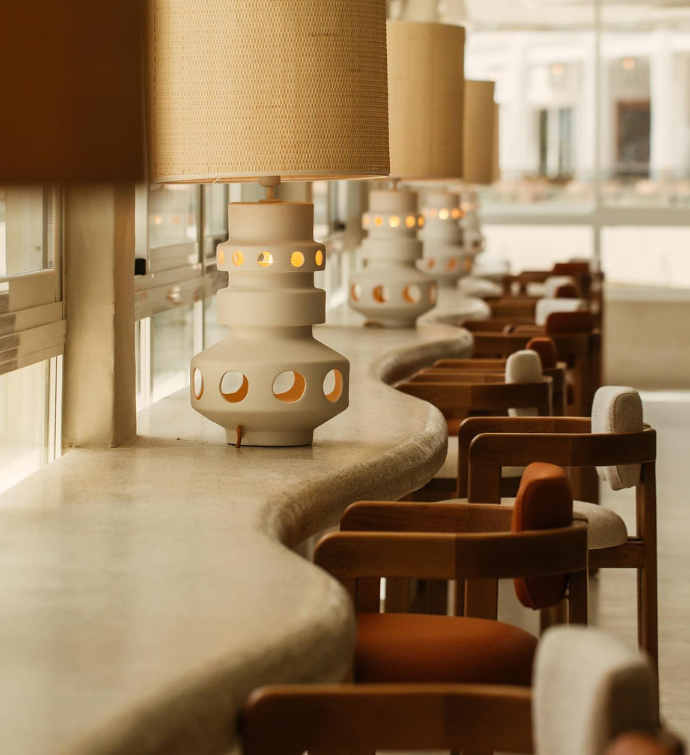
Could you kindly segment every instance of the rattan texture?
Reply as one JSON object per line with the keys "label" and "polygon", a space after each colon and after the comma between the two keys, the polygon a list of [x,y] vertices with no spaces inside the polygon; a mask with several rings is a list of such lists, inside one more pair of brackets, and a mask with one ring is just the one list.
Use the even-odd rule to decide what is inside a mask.
{"label": "rattan texture", "polygon": [[464,52],[465,32],[462,27],[433,23],[394,22],[388,24],[388,60],[390,127],[391,175],[398,178],[419,179],[452,179],[462,177],[464,86]]}
{"label": "rattan texture", "polygon": [[152,181],[197,182],[249,180],[266,175],[280,175],[283,179],[346,178],[389,175],[386,27],[386,1],[380,0],[149,0],[147,114],[149,138],[149,168]]}
{"label": "rattan texture", "polygon": [[494,99],[494,81],[480,81],[466,80],[465,86],[464,140],[463,179],[468,184],[491,184],[495,178],[496,128],[495,119],[497,114]]}

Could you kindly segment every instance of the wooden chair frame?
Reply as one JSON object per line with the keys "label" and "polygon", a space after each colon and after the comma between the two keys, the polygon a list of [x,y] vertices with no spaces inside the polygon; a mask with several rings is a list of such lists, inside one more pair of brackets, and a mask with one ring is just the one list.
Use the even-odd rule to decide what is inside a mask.
{"label": "wooden chair frame", "polygon": [[[419,574],[381,574],[389,579],[385,609],[400,612],[407,611],[409,594],[407,584],[393,578],[420,578],[446,581],[453,580],[455,584],[455,614],[497,619],[493,605],[482,600],[472,599],[473,592],[466,589],[466,582],[476,581],[480,587],[473,594],[482,593],[481,587],[498,579],[513,577],[542,576],[569,572],[569,583],[567,595],[571,623],[587,624],[587,572],[564,567],[571,563],[572,554],[566,554],[566,564],[557,562],[551,549],[564,532],[585,530],[579,522],[563,529],[517,533],[511,533],[513,507],[474,503],[358,502],[348,507],[341,519],[341,532],[405,533],[410,534],[430,533],[457,536],[456,547],[463,550],[463,558],[477,559],[473,564],[463,560],[456,561],[456,576]],[[381,580],[374,575],[353,598],[357,600],[359,610],[378,611]],[[507,570],[535,570],[530,573],[508,574]],[[529,549],[529,557],[522,549],[526,542]],[[392,605],[388,600],[392,593]]]}
{"label": "wooden chair frame", "polygon": [[[601,382],[601,334],[597,331],[591,333],[567,334],[548,334],[556,345],[559,361],[567,363],[572,371],[574,382],[574,400],[568,411],[574,416],[588,416],[591,412],[593,397]],[[525,348],[534,335],[544,335],[542,330],[527,333],[474,333],[474,356],[480,358],[505,359],[517,351]]]}
{"label": "wooden chair frame", "polygon": [[629,568],[637,570],[638,643],[650,656],[658,669],[657,525],[656,520],[656,432],[647,425],[640,433],[592,434],[590,418],[487,418],[469,418],[462,424],[459,435],[459,456],[458,497],[485,503],[500,503],[501,468],[505,466],[524,465],[537,461],[547,462],[573,469],[632,464],[640,464],[642,468],[640,481],[636,487],[636,510],[637,534],[621,546],[590,551],[590,565],[594,568]]}
{"label": "wooden chair frame", "polygon": [[[472,374],[495,374],[505,376],[506,359],[444,359],[436,361],[432,367],[419,371],[414,377],[421,374],[435,376],[434,380],[441,381],[436,377],[445,374],[459,375]],[[558,416],[565,416],[567,407],[566,367],[565,363],[558,363],[557,367],[542,368],[542,375],[552,379],[552,402],[554,414]]]}
{"label": "wooden chair frame", "polygon": [[552,412],[552,380],[546,376],[541,382],[515,384],[480,382],[461,383],[457,381],[437,382],[431,381],[421,382],[407,381],[397,384],[396,388],[402,392],[433,404],[442,412],[447,419],[464,419],[474,412],[506,412],[511,408],[537,408],[540,416],[550,416]]}
{"label": "wooden chair frame", "polygon": [[300,755],[305,751],[313,755],[373,754],[378,750],[409,750],[444,749],[453,751],[533,753],[531,716],[532,694],[528,688],[493,685],[463,685],[346,684],[342,685],[277,686],[259,689],[250,698],[242,715],[243,755]]}

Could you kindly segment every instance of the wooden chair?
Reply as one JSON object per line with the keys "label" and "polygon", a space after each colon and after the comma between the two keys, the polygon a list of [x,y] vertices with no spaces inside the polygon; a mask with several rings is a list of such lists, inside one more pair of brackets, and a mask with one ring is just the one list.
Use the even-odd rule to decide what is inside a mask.
{"label": "wooden chair", "polygon": [[550,378],[544,378],[538,383],[516,383],[510,384],[477,378],[471,382],[424,380],[416,381],[412,379],[397,384],[396,388],[402,392],[432,403],[441,411],[448,422],[449,433],[457,434],[461,421],[475,413],[492,414],[502,413],[506,414],[510,408],[536,408],[539,416],[550,416],[552,412],[552,383]]}
{"label": "wooden chair", "polygon": [[243,755],[291,755],[331,753],[374,753],[378,750],[444,750],[474,752],[536,753],[540,755],[641,755],[683,755],[683,743],[662,726],[655,696],[653,675],[647,661],[601,630],[562,627],[548,632],[541,641],[534,670],[535,681],[532,689],[514,686],[455,684],[348,684],[286,685],[266,687],[255,691],[244,708],[241,723]]}
{"label": "wooden chair", "polygon": [[[555,344],[551,339],[543,338],[533,338],[526,345],[526,350],[534,350],[539,354],[542,365],[542,375],[552,379],[552,408],[555,416],[565,416],[567,405],[566,364],[557,362],[557,353]],[[439,378],[444,375],[489,374],[505,375],[507,359],[482,359],[462,358],[460,359],[445,359],[437,360],[432,367],[421,371],[416,375],[423,374],[428,375],[438,382],[442,382]]]}
{"label": "wooden chair", "polygon": [[[570,375],[572,389],[569,393],[568,412],[574,416],[585,416],[589,414],[594,393],[601,381],[601,335],[598,331],[588,332],[567,332],[536,328],[518,328],[509,334],[491,332],[473,333],[473,356],[481,359],[492,358],[505,359],[516,351],[524,349],[533,338],[546,336],[556,344],[558,360],[567,364]],[[563,318],[556,318],[553,322],[557,323]]]}
{"label": "wooden chair", "polygon": [[[578,469],[596,469],[613,490],[635,488],[637,536],[629,536],[622,520],[610,510],[576,501],[575,512],[588,520],[590,537],[590,567],[595,568],[618,568],[635,569],[637,573],[638,639],[658,667],[657,546],[656,511],[656,432],[642,423],[642,410],[638,394],[630,389],[605,387],[597,395],[592,418],[470,418],[461,425],[459,437],[459,459],[458,498],[474,501],[501,503],[501,467],[528,464],[537,459],[570,468],[572,474]],[[617,428],[615,404],[623,400],[634,408],[639,404],[639,416],[632,425],[624,421]],[[602,432],[602,417],[614,418],[613,425]],[[639,430],[630,429],[639,421]]]}

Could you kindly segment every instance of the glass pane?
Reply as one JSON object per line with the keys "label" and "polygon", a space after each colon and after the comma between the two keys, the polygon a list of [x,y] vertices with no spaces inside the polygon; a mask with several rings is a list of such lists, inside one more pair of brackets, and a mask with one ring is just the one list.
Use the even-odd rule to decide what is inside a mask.
{"label": "glass pane", "polygon": [[217,239],[227,240],[228,226],[228,214],[229,188],[227,184],[214,184],[204,186],[205,216],[205,254],[207,258],[215,258],[216,252]]}
{"label": "glass pane", "polygon": [[228,337],[228,326],[219,324],[217,319],[218,305],[218,296],[207,296],[204,308],[204,343],[207,348]]}
{"label": "glass pane", "polygon": [[152,319],[152,374],[153,378],[152,401],[157,401],[189,385],[189,365],[194,353],[194,307],[190,306],[155,315]]}
{"label": "glass pane", "polygon": [[45,361],[0,376],[0,492],[6,490],[36,471],[48,461],[48,390],[49,362]]}
{"label": "glass pane", "polygon": [[155,248],[197,242],[198,236],[199,186],[190,185],[164,185],[152,184],[149,191],[149,248]]}
{"label": "glass pane", "polygon": [[492,256],[510,261],[512,272],[517,273],[527,270],[538,270],[549,269],[554,263],[579,258],[591,258],[593,254],[593,230],[586,226],[519,226],[489,225],[482,228],[487,240],[487,251],[481,258],[482,264],[490,265]]}
{"label": "glass pane", "polygon": [[[482,204],[489,211],[507,211],[519,206],[548,207],[563,212],[584,212],[593,205],[595,82],[593,17],[590,9],[581,11],[578,23],[574,27],[539,31],[525,24],[524,29],[490,31],[490,25],[468,33],[466,60],[466,77],[471,79],[496,81],[495,99],[499,106],[499,151],[500,179],[493,185],[482,189]],[[495,26],[514,11],[515,2],[496,3]],[[481,8],[473,6],[468,13],[481,15]]]}
{"label": "glass pane", "polygon": [[635,284],[645,286],[659,286],[675,288],[690,288],[690,228],[684,227],[608,227],[602,229],[602,266],[608,283]]}
{"label": "glass pane", "polygon": [[601,131],[602,199],[610,206],[634,207],[641,206],[690,207],[690,150],[687,136],[690,119],[690,31],[686,23],[674,24],[674,15],[681,13],[681,8],[666,7],[649,12],[631,29],[630,19],[614,18],[611,9],[604,6],[606,29],[602,35],[601,96]]}
{"label": "glass pane", "polygon": [[331,231],[331,227],[329,187],[331,185],[326,181],[315,181],[312,185],[314,208],[314,239],[318,242],[322,242],[327,238]]}
{"label": "glass pane", "polygon": [[42,187],[0,186],[0,277],[39,271],[49,266],[47,252],[45,246],[44,221],[44,192]]}

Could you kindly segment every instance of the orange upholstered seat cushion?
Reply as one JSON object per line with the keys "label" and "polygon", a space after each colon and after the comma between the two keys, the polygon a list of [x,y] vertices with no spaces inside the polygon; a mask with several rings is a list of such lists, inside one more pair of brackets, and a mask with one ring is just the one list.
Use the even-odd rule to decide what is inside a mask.
{"label": "orange upholstered seat cushion", "polygon": [[474,683],[530,685],[537,638],[516,627],[496,621],[459,617],[407,614],[371,614],[363,613],[358,615],[358,634],[355,669],[356,681],[366,683]]}

